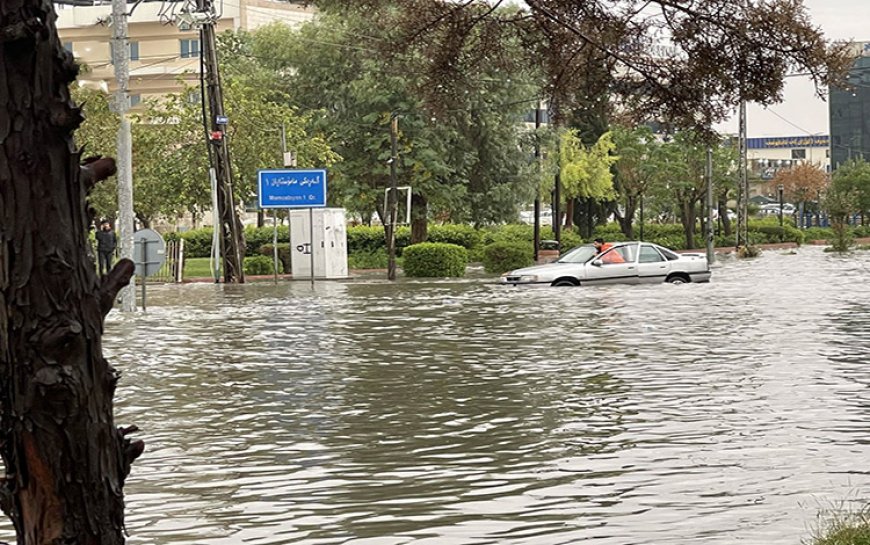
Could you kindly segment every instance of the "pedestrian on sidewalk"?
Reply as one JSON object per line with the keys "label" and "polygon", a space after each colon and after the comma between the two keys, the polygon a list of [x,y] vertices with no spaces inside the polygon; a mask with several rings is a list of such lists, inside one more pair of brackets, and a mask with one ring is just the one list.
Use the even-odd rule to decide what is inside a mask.
{"label": "pedestrian on sidewalk", "polygon": [[111,268],[117,243],[116,235],[112,228],[111,223],[107,220],[103,220],[99,229],[96,233],[97,244],[98,264],[100,275],[107,274]]}

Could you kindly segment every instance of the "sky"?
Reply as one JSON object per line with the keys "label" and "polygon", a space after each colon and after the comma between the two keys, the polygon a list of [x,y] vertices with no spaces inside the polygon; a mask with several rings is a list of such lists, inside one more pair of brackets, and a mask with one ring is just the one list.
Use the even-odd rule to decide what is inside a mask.
{"label": "sky", "polygon": [[[813,84],[805,77],[787,78],[783,103],[772,105],[766,109],[749,103],[747,110],[747,137],[792,136],[812,134],[829,134],[828,103],[817,96]],[[821,27],[827,38],[835,40],[853,39],[857,41],[870,41],[870,0],[803,0],[815,25]],[[720,133],[737,134],[738,125],[736,114],[733,118],[715,127]]]}

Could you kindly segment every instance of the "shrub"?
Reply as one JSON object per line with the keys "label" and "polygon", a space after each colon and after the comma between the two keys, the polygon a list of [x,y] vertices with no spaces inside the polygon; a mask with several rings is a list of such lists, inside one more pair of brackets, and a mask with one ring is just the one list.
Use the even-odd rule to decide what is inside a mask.
{"label": "shrub", "polygon": [[273,262],[271,258],[261,255],[252,256],[244,258],[244,268],[245,274],[253,276],[274,274]]}
{"label": "shrub", "polygon": [[212,227],[207,227],[188,231],[178,234],[185,242],[185,255],[192,258],[210,257],[213,231]]}
{"label": "shrub", "polygon": [[[526,242],[531,248],[534,238],[534,228],[530,225],[513,224],[490,228],[483,232],[481,238],[481,243],[485,246],[498,242],[519,243]],[[583,244],[582,238],[578,234],[571,230],[561,232],[561,251],[565,252]],[[541,240],[550,240],[555,239],[554,233],[551,226],[541,227]]]}
{"label": "shrub", "polygon": [[527,244],[519,244],[504,242],[497,242],[484,247],[483,256],[484,269],[490,273],[501,273],[511,270],[528,266],[533,264],[533,249]]}
{"label": "shrub", "polygon": [[403,251],[403,267],[405,275],[411,277],[459,277],[464,276],[468,258],[468,252],[464,247],[452,244],[438,243],[422,243],[409,246]]}
{"label": "shrub", "polygon": [[349,254],[353,254],[361,252],[372,252],[377,250],[386,248],[384,228],[380,226],[352,226],[347,229],[347,245]]}
{"label": "shrub", "polygon": [[379,248],[371,251],[359,251],[348,255],[348,269],[387,269],[389,260],[387,251],[383,248]]}
{"label": "shrub", "polygon": [[[290,243],[278,243],[278,257],[281,267],[284,272],[290,272],[292,269],[291,252]],[[274,254],[274,246],[271,244],[264,244],[259,249],[259,254],[267,257],[272,261]]]}
{"label": "shrub", "polygon": [[[245,256],[254,256],[259,254],[261,249],[264,245],[273,243],[274,235],[274,229],[272,226],[258,227],[249,227],[245,228],[244,233],[246,245]],[[278,225],[278,237],[279,243],[285,242],[289,244],[289,226]]]}
{"label": "shrub", "polygon": [[820,513],[817,525],[813,530],[812,539],[801,541],[809,545],[870,545],[870,510],[865,508],[858,512],[838,507],[830,513]]}
{"label": "shrub", "polygon": [[480,243],[481,239],[480,232],[470,225],[433,225],[428,228],[428,237],[427,242],[456,244],[470,250]]}
{"label": "shrub", "polygon": [[809,241],[820,240],[826,241],[830,240],[833,236],[833,230],[830,228],[815,227],[811,227],[804,230],[805,239]]}
{"label": "shrub", "polygon": [[870,237],[870,226],[865,225],[865,226],[858,225],[853,228],[853,233],[854,237],[859,238],[865,238]]}

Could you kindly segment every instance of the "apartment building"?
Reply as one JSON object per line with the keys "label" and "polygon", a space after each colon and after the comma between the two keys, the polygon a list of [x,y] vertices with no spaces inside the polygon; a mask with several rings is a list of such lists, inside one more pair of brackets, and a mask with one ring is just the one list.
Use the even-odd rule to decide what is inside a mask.
{"label": "apartment building", "polygon": [[[145,99],[179,91],[185,82],[194,86],[198,83],[200,68],[200,47],[198,31],[185,23],[184,7],[194,1],[146,1],[140,2],[127,2],[132,14],[129,18],[130,77],[129,90],[131,104],[134,108]],[[58,14],[57,27],[64,46],[86,67],[86,72],[79,77],[81,84],[102,89],[110,92],[114,90],[114,69],[111,59],[111,2],[107,0],[97,1],[72,0],[54,3]],[[250,30],[279,20],[293,27],[313,18],[314,10],[300,2],[269,0],[218,0],[214,2],[218,17],[216,27],[218,32],[241,29]]]}

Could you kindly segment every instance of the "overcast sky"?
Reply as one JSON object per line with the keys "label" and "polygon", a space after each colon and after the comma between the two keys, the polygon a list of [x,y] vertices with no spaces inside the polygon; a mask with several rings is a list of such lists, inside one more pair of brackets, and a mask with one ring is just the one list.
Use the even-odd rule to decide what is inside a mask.
{"label": "overcast sky", "polygon": [[[767,110],[750,104],[747,110],[747,132],[749,137],[778,136],[793,136],[805,134],[829,134],[828,103],[815,96],[814,86],[805,78],[788,78],[786,84],[783,103],[770,106]],[[858,41],[870,41],[870,0],[804,0],[814,23],[822,28],[828,38],[837,40],[844,39],[854,39]],[[736,134],[738,127],[737,120],[734,118],[716,127],[720,132]]]}

